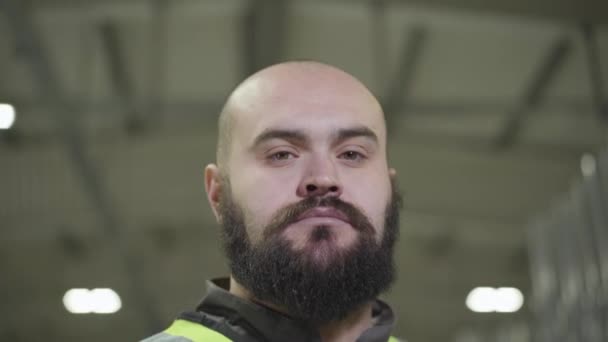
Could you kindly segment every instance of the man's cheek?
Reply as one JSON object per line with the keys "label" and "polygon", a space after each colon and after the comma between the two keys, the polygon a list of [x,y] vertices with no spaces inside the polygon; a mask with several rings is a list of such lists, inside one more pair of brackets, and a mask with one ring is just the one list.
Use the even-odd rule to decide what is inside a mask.
{"label": "man's cheek", "polygon": [[261,213],[254,208],[247,208],[245,211],[244,220],[247,233],[250,239],[253,243],[257,243],[261,238],[263,234],[263,228],[266,224],[265,223],[265,218],[261,214]]}
{"label": "man's cheek", "polygon": [[249,207],[247,205],[245,219],[248,232],[253,241],[259,241],[262,237],[264,228],[269,225],[279,208],[269,201],[272,199],[254,198],[256,199],[251,199]]}
{"label": "man's cheek", "polygon": [[369,195],[364,202],[360,203],[355,203],[366,217],[367,217],[373,226],[377,236],[379,237],[382,235],[386,205],[388,202],[383,198],[376,198]]}

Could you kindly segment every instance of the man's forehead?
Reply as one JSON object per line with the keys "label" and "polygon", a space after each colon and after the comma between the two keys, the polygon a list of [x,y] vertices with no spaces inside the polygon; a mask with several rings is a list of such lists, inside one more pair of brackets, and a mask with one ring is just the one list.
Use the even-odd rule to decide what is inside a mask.
{"label": "man's forehead", "polygon": [[372,137],[375,142],[380,143],[384,142],[386,138],[384,123],[381,114],[365,112],[341,111],[336,110],[328,112],[318,110],[297,108],[298,103],[290,103],[284,108],[276,107],[242,116],[234,122],[235,138],[246,144],[254,144],[264,135],[280,138],[280,134],[273,134],[283,132],[296,134],[308,140],[335,140],[345,132],[359,132],[358,136]]}
{"label": "man's forehead", "polygon": [[246,80],[233,92],[231,99],[237,107],[240,103],[245,107],[250,107],[260,103],[276,103],[288,100],[306,99],[310,102],[348,104],[373,108],[381,112],[380,105],[372,93],[357,79],[343,71],[326,65],[315,63],[286,63],[274,66],[255,74]]}
{"label": "man's forehead", "polygon": [[237,135],[250,135],[272,127],[300,126],[304,129],[309,124],[313,124],[315,120],[323,121],[333,129],[340,129],[352,126],[365,126],[374,131],[380,139],[385,139],[384,117],[379,103],[365,86],[348,74],[334,68],[311,71],[296,68],[295,73],[292,69],[274,71],[245,81],[233,94],[230,100],[231,114],[235,129],[239,131]]}

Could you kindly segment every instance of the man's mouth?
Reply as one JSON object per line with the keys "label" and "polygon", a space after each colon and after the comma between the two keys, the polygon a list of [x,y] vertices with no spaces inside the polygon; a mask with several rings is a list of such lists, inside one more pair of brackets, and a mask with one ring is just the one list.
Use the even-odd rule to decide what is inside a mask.
{"label": "man's mouth", "polygon": [[349,224],[351,223],[348,217],[341,211],[332,207],[315,207],[305,212],[296,218],[296,222],[306,219],[311,218],[330,218],[337,219]]}

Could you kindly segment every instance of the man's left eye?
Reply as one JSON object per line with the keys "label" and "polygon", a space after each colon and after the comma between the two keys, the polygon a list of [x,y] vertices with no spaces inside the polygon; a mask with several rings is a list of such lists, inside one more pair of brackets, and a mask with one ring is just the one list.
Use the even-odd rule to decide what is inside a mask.
{"label": "man's left eye", "polygon": [[365,159],[365,157],[362,153],[355,151],[347,151],[343,153],[339,156],[339,157],[343,159],[352,160],[360,160]]}

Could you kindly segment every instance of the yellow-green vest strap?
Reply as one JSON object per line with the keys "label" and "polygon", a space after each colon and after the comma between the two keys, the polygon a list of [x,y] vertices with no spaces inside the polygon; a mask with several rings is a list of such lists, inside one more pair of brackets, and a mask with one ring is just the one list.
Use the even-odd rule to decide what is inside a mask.
{"label": "yellow-green vest strap", "polygon": [[173,324],[163,332],[175,336],[181,336],[189,339],[195,342],[231,342],[231,340],[219,333],[200,324],[194,323],[186,320],[178,319],[173,322]]}
{"label": "yellow-green vest strap", "polygon": [[388,342],[399,342],[400,340],[392,336],[390,336]]}

